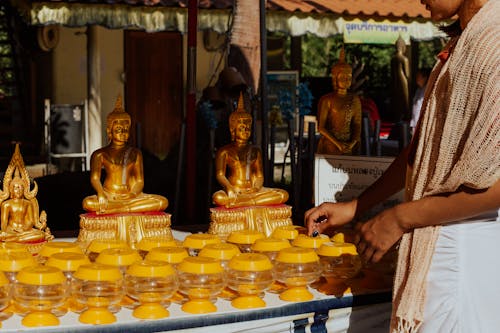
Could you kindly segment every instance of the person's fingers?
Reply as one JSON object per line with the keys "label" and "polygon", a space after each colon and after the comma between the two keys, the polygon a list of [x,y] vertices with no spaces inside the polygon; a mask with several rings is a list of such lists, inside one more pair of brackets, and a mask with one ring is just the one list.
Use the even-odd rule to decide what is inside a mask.
{"label": "person's fingers", "polygon": [[361,240],[361,241],[358,242],[357,247],[358,254],[362,256],[364,255],[364,252],[366,248],[366,243]]}
{"label": "person's fingers", "polygon": [[375,250],[371,247],[367,246],[364,251],[363,254],[363,258],[364,258],[366,262],[371,262],[373,256],[375,252]]}
{"label": "person's fingers", "polygon": [[375,263],[379,262],[385,254],[385,252],[383,251],[378,250],[377,252],[376,250],[372,257],[372,262]]}

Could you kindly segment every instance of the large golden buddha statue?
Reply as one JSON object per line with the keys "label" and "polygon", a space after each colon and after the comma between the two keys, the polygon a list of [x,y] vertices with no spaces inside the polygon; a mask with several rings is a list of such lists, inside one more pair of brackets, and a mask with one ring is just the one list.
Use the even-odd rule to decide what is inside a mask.
{"label": "large golden buddha statue", "polygon": [[242,96],[240,95],[237,110],[230,114],[229,121],[232,143],[218,149],[215,160],[216,176],[217,180],[224,189],[214,193],[213,197],[213,201],[216,205],[228,208],[261,205],[268,205],[285,203],[288,199],[288,193],[284,190],[280,189],[263,187],[264,180],[262,160],[262,155],[260,149],[248,142],[251,134],[252,116],[244,109]]}
{"label": "large golden buddha statue", "polygon": [[251,115],[245,111],[242,94],[240,94],[237,110],[230,114],[229,125],[232,142],[218,149],[215,160],[216,177],[223,189],[214,193],[212,197],[213,201],[218,207],[211,209],[211,224],[209,232],[225,237],[232,231],[246,229],[261,231],[269,235],[276,226],[291,225],[291,207],[283,204],[288,200],[288,192],[283,189],[263,187],[264,180],[261,149],[249,143],[251,133],[252,119]]}
{"label": "large golden buddha statue", "polygon": [[[146,194],[142,192],[144,185],[142,154],[140,150],[128,144],[131,121],[130,115],[124,111],[120,97],[118,97],[114,110],[107,116],[107,134],[110,141],[108,145],[93,152],[91,159],[91,184],[98,194],[87,197],[83,200],[83,208],[87,211],[95,212],[99,214],[120,213],[134,213],[154,211],[163,211],[168,205],[168,200],[163,196],[152,194]],[[101,184],[101,173],[104,168],[105,178]]]}
{"label": "large golden buddha statue", "polygon": [[[36,198],[38,187],[35,181],[33,183],[33,189],[30,189],[30,179],[20,152],[19,145],[16,144],[14,153],[8,166],[3,179],[3,190],[0,190],[1,229],[0,234],[0,241],[4,241],[26,243],[34,247],[54,238],[51,234],[50,230],[47,226],[47,216],[45,211],[39,212],[38,202]],[[29,249],[34,253],[36,250]]]}
{"label": "large golden buddha statue", "polygon": [[344,50],[342,48],[340,54],[338,63],[333,66],[331,72],[332,76],[333,92],[322,96],[318,104],[318,126],[321,137],[318,143],[317,153],[324,154],[349,155],[357,153],[360,146],[361,136],[361,121],[362,115],[360,97],[348,92],[352,82],[352,67],[345,60]]}

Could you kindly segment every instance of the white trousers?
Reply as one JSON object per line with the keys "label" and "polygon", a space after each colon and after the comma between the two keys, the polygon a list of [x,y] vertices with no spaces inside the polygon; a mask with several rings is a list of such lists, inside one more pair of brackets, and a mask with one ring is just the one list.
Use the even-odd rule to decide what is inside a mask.
{"label": "white trousers", "polygon": [[424,311],[424,321],[419,333],[495,333],[500,332],[500,210],[458,223],[449,224],[441,227],[427,279],[426,301]]}

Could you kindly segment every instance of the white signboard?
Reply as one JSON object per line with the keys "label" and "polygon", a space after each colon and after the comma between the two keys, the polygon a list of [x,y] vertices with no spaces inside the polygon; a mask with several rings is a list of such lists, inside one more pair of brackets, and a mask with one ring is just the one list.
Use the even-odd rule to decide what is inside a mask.
{"label": "white signboard", "polygon": [[[341,202],[350,200],[356,197],[360,194],[378,178],[384,172],[394,159],[393,157],[376,157],[333,155],[315,155],[315,206],[325,202]],[[385,208],[389,207],[404,201],[404,191],[401,191],[390,198],[380,205],[372,209],[371,213],[375,213]]]}

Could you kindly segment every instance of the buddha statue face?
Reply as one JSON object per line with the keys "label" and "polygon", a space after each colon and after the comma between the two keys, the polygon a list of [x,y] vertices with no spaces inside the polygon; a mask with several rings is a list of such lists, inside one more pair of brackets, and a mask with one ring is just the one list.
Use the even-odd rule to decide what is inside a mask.
{"label": "buddha statue face", "polygon": [[128,141],[131,122],[131,118],[129,114],[125,112],[122,106],[121,96],[118,96],[114,109],[107,117],[107,135],[110,141],[125,143]]}
{"label": "buddha statue face", "polygon": [[14,178],[10,184],[10,189],[11,197],[15,199],[19,199],[23,197],[24,189],[24,185],[21,179],[19,178]]}
{"label": "buddha statue face", "polygon": [[343,49],[341,49],[339,60],[332,68],[331,72],[332,76],[332,83],[334,90],[342,89],[343,90],[347,90],[351,86],[352,80],[352,68],[349,64],[345,62],[345,54]]}
{"label": "buddha statue face", "polygon": [[237,110],[230,114],[229,123],[232,141],[238,140],[243,141],[248,141],[251,135],[252,117],[250,114],[245,111],[244,107],[242,94],[240,94]]}

